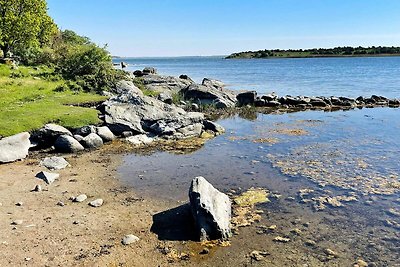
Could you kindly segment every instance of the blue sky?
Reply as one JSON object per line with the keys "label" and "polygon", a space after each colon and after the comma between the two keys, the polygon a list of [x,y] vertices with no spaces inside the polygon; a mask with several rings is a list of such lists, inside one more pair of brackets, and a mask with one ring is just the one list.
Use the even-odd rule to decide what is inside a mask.
{"label": "blue sky", "polygon": [[50,14],[62,29],[71,29],[82,35],[88,36],[98,44],[107,44],[112,55],[129,56],[176,56],[199,55],[223,55],[241,51],[278,48],[306,48],[344,46],[368,46],[373,45],[400,46],[400,0],[230,0],[139,0],[48,0]]}

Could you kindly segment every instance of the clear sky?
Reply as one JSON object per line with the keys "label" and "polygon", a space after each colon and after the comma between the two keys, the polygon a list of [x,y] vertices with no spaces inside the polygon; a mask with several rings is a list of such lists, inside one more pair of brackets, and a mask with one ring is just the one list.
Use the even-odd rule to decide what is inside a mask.
{"label": "clear sky", "polygon": [[175,56],[198,55],[223,55],[241,51],[280,48],[304,48],[345,46],[379,46],[400,46],[400,0],[234,0],[48,0],[50,14],[62,29],[70,29],[89,37],[98,44],[108,44],[109,50],[113,55],[126,56]]}

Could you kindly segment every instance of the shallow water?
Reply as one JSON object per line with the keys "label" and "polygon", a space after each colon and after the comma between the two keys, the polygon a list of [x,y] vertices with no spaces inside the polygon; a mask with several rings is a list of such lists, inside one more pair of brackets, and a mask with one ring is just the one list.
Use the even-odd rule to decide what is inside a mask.
{"label": "shallow water", "polygon": [[[255,114],[256,120],[248,120],[237,116],[217,121],[228,130],[225,134],[207,142],[204,147],[190,154],[178,155],[162,152],[157,152],[150,155],[127,155],[119,171],[123,181],[133,186],[136,191],[143,196],[162,199],[169,201],[188,201],[187,193],[191,180],[196,176],[204,176],[220,190],[228,192],[232,189],[238,192],[253,187],[263,187],[283,196],[271,203],[259,206],[266,212],[265,220],[280,225],[288,231],[296,225],[296,221],[307,221],[309,225],[301,238],[296,239],[284,248],[312,254],[322,264],[325,260],[322,255],[300,250],[305,239],[313,239],[323,246],[334,248],[342,254],[342,258],[332,262],[339,266],[343,263],[350,264],[353,259],[362,258],[374,263],[378,266],[397,266],[400,255],[400,187],[398,158],[400,157],[400,109],[377,108],[334,112],[312,111],[278,114]],[[327,203],[321,205],[318,199],[334,198],[339,196],[355,198],[351,201],[340,201],[340,207]],[[263,244],[261,237],[255,236],[253,242]],[[300,194],[302,189],[307,189],[308,194]],[[308,258],[303,261],[308,263],[314,259]]]}

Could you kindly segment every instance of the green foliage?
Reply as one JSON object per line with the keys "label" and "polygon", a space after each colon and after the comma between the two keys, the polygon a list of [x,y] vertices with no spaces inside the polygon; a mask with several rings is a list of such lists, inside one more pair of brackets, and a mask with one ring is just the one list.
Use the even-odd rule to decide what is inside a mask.
{"label": "green foliage", "polygon": [[[96,124],[100,122],[98,118],[98,111],[91,108],[85,108],[75,106],[87,103],[92,103],[105,100],[106,98],[100,95],[70,90],[68,82],[62,81],[52,81],[45,79],[39,79],[36,77],[49,76],[52,69],[45,67],[36,68],[28,67],[19,67],[18,71],[23,77],[16,79],[9,77],[14,71],[7,65],[0,64],[0,136],[7,136],[21,132],[37,129],[50,122],[56,122],[66,127],[73,128],[91,124]],[[66,86],[63,90],[57,89],[64,85]]]}
{"label": "green foliage", "polygon": [[400,47],[374,47],[376,46],[368,47],[360,47],[343,47],[311,49],[305,49],[307,50],[299,49],[295,50],[291,49],[287,50],[276,49],[272,50],[267,50],[251,51],[235,53],[228,56],[227,59],[246,58],[260,58],[283,57],[289,58],[306,57],[323,57],[346,56],[354,56],[377,55],[400,55]]}
{"label": "green foliage", "polygon": [[47,13],[47,4],[45,0],[0,0],[0,48],[6,56],[11,51],[21,57],[22,60],[30,56],[28,50],[40,48],[44,44],[48,43],[53,37],[52,37],[57,31],[57,27]]}

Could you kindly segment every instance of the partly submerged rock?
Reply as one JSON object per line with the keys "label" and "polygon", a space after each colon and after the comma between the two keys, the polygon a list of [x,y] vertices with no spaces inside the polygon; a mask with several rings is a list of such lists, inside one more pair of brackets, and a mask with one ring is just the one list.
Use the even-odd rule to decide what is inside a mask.
{"label": "partly submerged rock", "polygon": [[0,163],[7,163],[26,158],[28,155],[28,151],[31,145],[29,138],[30,138],[30,134],[26,132],[4,138],[0,140]]}
{"label": "partly submerged rock", "polygon": [[218,238],[226,239],[231,236],[230,220],[231,218],[231,203],[229,197],[216,189],[203,177],[197,177],[192,180],[189,192],[190,203],[197,230],[201,240],[214,239],[220,239]]}
{"label": "partly submerged rock", "polygon": [[254,104],[257,96],[257,92],[255,91],[246,91],[248,92],[239,93],[236,97],[238,101],[239,106],[244,106],[250,104],[250,105]]}
{"label": "partly submerged rock", "polygon": [[205,130],[209,130],[217,134],[221,134],[225,132],[225,129],[220,125],[214,122],[208,120],[204,120],[203,123]]}
{"label": "partly submerged rock", "polygon": [[43,180],[48,184],[52,184],[55,180],[59,178],[60,174],[56,173],[52,173],[43,171],[37,174],[36,177]]}
{"label": "partly submerged rock", "polygon": [[84,150],[84,147],[75,139],[71,136],[67,135],[62,135],[58,137],[54,145],[56,150],[60,152],[71,153],[79,152],[80,151]]}
{"label": "partly submerged rock", "polygon": [[43,166],[49,169],[50,170],[60,170],[66,168],[69,164],[63,157],[59,157],[53,156],[55,157],[47,157],[40,162],[40,166]]}

